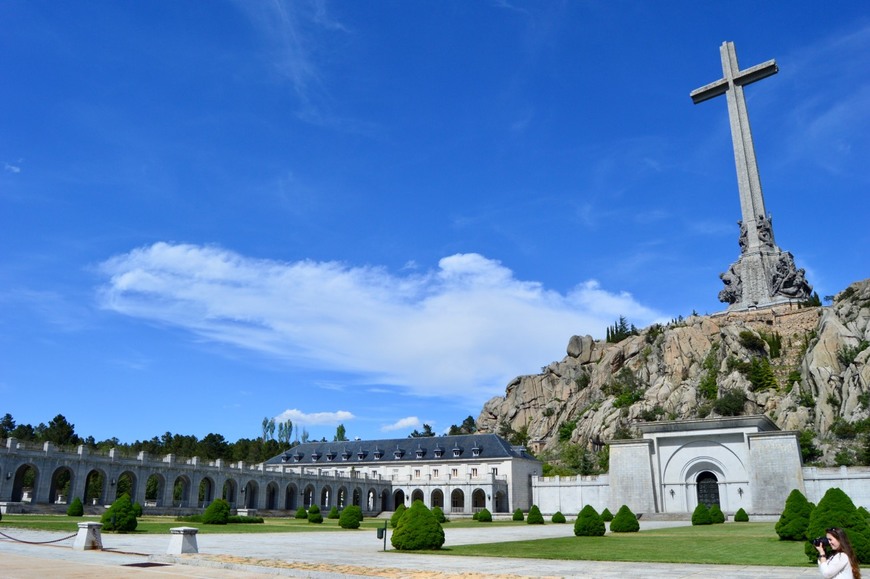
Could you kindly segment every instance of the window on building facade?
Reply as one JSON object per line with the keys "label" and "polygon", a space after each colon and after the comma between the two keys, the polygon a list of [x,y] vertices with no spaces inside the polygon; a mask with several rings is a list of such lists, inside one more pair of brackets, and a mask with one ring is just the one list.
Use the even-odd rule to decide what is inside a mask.
{"label": "window on building facade", "polygon": [[439,475],[439,470],[437,469],[433,469],[432,471],[433,477],[438,477]]}
{"label": "window on building facade", "polygon": [[458,470],[457,468],[453,468],[452,470],[451,468],[451,473],[453,477],[457,477],[458,475]]}
{"label": "window on building facade", "polygon": [[472,467],[471,470],[471,474],[473,477],[477,477],[478,475],[478,470],[476,467]]}
{"label": "window on building facade", "polygon": [[419,469],[415,469],[414,472],[414,478],[419,479],[421,476],[421,472]]}

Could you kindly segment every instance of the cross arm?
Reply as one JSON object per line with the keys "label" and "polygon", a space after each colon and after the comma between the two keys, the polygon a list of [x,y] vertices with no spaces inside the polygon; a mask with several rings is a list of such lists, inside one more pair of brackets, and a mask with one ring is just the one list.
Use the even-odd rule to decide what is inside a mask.
{"label": "cross arm", "polygon": [[691,92],[690,96],[695,104],[714,98],[723,94],[728,90],[728,80],[724,78],[707,85],[706,85]]}
{"label": "cross arm", "polygon": [[747,85],[777,73],[778,68],[774,59],[768,61],[741,71],[734,79],[734,83],[738,85]]}

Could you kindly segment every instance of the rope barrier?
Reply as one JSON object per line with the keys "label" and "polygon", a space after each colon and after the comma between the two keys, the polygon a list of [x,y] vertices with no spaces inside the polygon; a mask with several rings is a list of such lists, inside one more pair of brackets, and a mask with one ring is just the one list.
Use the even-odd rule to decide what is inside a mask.
{"label": "rope barrier", "polygon": [[64,541],[77,536],[77,533],[59,539],[47,541],[28,541],[12,537],[4,533],[0,532],[0,535],[10,540],[21,543],[36,545],[43,544],[47,544],[59,542]]}

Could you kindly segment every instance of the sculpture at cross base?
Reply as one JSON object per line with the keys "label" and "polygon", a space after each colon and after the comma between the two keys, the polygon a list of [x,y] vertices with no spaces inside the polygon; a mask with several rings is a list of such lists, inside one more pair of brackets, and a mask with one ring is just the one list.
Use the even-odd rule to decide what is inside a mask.
{"label": "sculpture at cross base", "polygon": [[776,62],[771,60],[744,70],[739,70],[734,43],[725,41],[720,48],[724,77],[692,92],[690,96],[695,104],[726,94],[737,175],[742,220],[738,222],[740,229],[738,241],[741,251],[738,261],[731,265],[728,271],[720,275],[725,287],[719,294],[720,301],[730,304],[728,310],[761,307],[796,300],[803,301],[811,297],[812,287],[806,282],[804,270],[796,268],[792,254],[781,250],[775,243],[771,216],[766,212],[743,90],[744,86],[778,73]]}

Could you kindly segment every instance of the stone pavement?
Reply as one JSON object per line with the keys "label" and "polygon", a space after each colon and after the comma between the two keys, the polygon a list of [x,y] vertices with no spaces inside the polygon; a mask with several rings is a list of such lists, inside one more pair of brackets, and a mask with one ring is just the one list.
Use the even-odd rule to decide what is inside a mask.
{"label": "stone pavement", "polygon": [[[686,565],[581,561],[560,561],[416,554],[382,550],[383,542],[377,539],[373,529],[354,533],[321,531],[300,533],[239,534],[201,534],[197,536],[199,554],[165,555],[170,536],[103,534],[103,551],[73,551],[72,539],[49,545],[38,545],[15,542],[0,536],[0,579],[27,579],[104,577],[157,579],[184,578],[248,579],[268,576],[309,577],[320,579],[363,577],[462,579],[479,578],[555,577],[634,578],[723,578],[746,579],[761,577],[776,579],[819,576],[816,568],[724,566],[720,565]],[[571,525],[546,525],[491,528],[446,529],[447,545],[565,536]],[[64,533],[4,529],[3,533],[28,541],[44,541],[65,537]],[[687,523],[642,523],[642,528],[682,525]]]}

